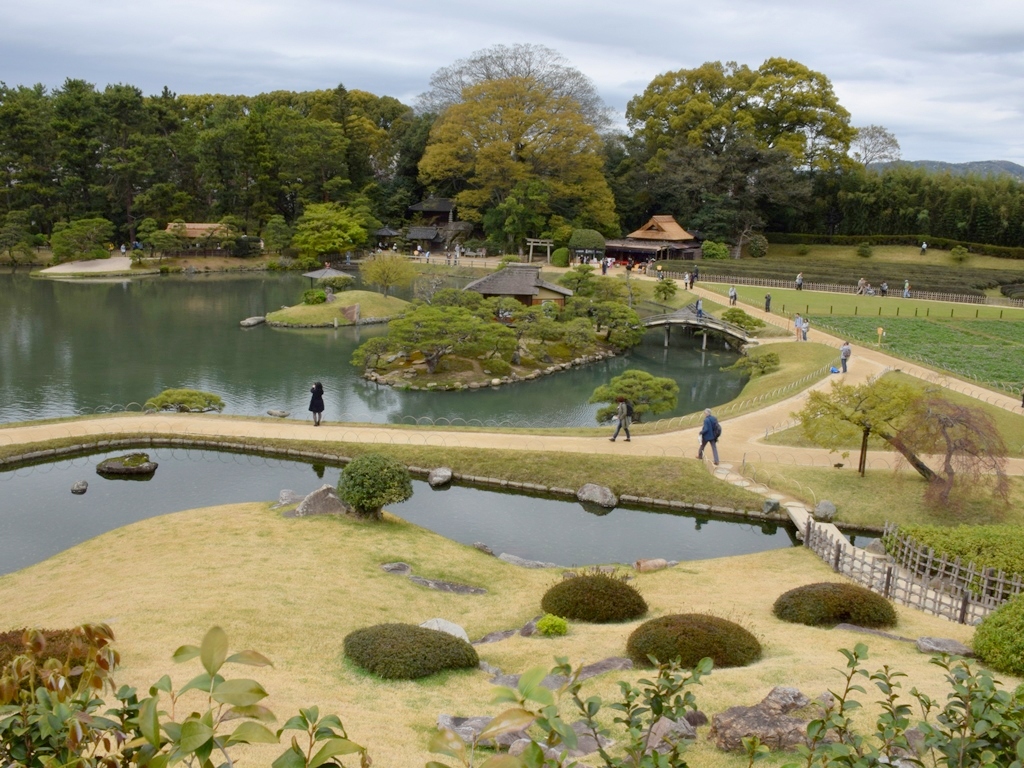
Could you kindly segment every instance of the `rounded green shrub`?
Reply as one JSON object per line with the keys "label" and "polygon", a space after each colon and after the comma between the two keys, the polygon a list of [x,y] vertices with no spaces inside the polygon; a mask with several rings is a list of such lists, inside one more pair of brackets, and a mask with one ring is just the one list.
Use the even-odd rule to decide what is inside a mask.
{"label": "rounded green shrub", "polygon": [[760,659],[762,654],[761,644],[748,630],[733,622],[707,614],[675,614],[647,621],[632,633],[627,642],[627,654],[637,666],[651,667],[650,656],[662,663],[678,660],[683,667],[692,668],[704,657],[711,658],[715,667],[729,667],[746,666]]}
{"label": "rounded green shrub", "polygon": [[779,597],[774,604],[773,611],[776,617],[788,622],[816,626],[830,627],[840,623],[848,623],[870,628],[893,627],[897,621],[895,609],[889,601],[868,589],[854,584],[827,582],[806,585],[790,590]]}
{"label": "rounded green shrub", "polygon": [[408,624],[390,623],[374,626],[354,631],[344,638],[344,654],[356,665],[382,678],[409,680],[425,677],[446,670],[478,667],[479,659],[475,649],[466,641],[447,633]]}
{"label": "rounded green shrub", "polygon": [[303,303],[307,305],[314,305],[321,304],[326,302],[326,292],[322,289],[314,289],[305,290],[302,296]]}
{"label": "rounded green shrub", "polygon": [[554,250],[551,255],[551,265],[557,267],[569,267],[570,253],[568,248],[563,247]]}
{"label": "rounded green shrub", "polygon": [[866,241],[861,243],[856,247],[856,252],[858,256],[865,258],[871,257],[873,253],[873,248],[870,242]]}
{"label": "rounded green shrub", "polygon": [[562,636],[566,635],[568,631],[568,623],[564,618],[550,614],[546,614],[537,622],[536,627],[538,633],[547,637]]}
{"label": "rounded green shrub", "polygon": [[998,671],[1024,677],[1024,599],[1016,597],[1003,605],[983,619],[976,629],[972,643],[975,652],[980,659]]}
{"label": "rounded green shrub", "polygon": [[648,606],[636,588],[619,578],[606,574],[585,574],[566,579],[550,588],[542,598],[541,607],[547,613],[573,620],[597,623],[622,622],[642,617],[647,613]]}
{"label": "rounded green shrub", "polygon": [[325,288],[329,287],[336,292],[350,289],[355,283],[355,278],[350,275],[340,275],[331,277],[323,277],[316,280],[316,285],[321,288]]}
{"label": "rounded green shrub", "polygon": [[410,476],[406,466],[394,459],[380,454],[371,453],[354,459],[343,469],[337,488],[340,499],[351,506],[358,516],[380,519],[382,507],[386,504],[399,503],[411,497],[413,493]]}
{"label": "rounded green shrub", "polygon": [[748,254],[753,258],[764,258],[767,254],[769,247],[769,243],[766,237],[761,234],[754,234],[749,239],[747,245]]}
{"label": "rounded green shrub", "polygon": [[147,410],[166,410],[182,412],[197,412],[222,411],[225,406],[224,401],[216,394],[200,390],[186,389],[168,389],[146,401],[143,407]]}

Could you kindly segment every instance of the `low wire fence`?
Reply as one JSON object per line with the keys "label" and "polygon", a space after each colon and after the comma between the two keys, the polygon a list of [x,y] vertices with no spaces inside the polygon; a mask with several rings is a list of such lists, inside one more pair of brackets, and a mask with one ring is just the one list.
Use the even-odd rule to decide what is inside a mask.
{"label": "low wire fence", "polygon": [[833,526],[819,524],[809,520],[804,535],[805,545],[814,552],[834,570],[894,602],[963,624],[976,624],[1000,605],[1001,601],[964,589],[926,574],[919,574],[886,558],[877,556],[851,545]]}

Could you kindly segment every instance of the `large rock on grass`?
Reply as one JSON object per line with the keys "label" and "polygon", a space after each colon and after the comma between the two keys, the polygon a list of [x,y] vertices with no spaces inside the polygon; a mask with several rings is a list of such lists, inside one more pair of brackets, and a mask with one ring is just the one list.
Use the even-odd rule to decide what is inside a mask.
{"label": "large rock on grass", "polygon": [[297,517],[336,514],[345,514],[350,508],[338,497],[336,489],[331,485],[325,484],[318,489],[306,496],[299,504],[292,516]]}
{"label": "large rock on grass", "polygon": [[457,624],[448,620],[441,618],[433,618],[420,624],[421,627],[446,633],[469,642],[469,638],[464,628]]}
{"label": "large rock on grass", "polygon": [[721,750],[743,752],[743,739],[757,735],[761,743],[773,750],[790,750],[806,742],[806,720],[789,716],[789,713],[809,704],[809,699],[794,688],[780,687],[775,689],[758,704],[753,706],[736,706],[713,716],[709,735]]}

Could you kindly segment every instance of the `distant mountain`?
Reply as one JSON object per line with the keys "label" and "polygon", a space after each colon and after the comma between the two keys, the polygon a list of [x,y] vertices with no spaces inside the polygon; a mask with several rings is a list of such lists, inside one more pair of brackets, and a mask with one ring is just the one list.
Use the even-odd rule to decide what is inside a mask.
{"label": "distant mountain", "polygon": [[1024,181],[1024,167],[1014,162],[997,160],[956,163],[951,163],[940,161],[923,160],[919,161],[902,161],[879,163],[873,163],[868,167],[879,170],[898,165],[922,168],[930,172],[943,173],[949,173],[953,175],[964,175],[973,174],[983,176],[1001,176],[1008,175]]}

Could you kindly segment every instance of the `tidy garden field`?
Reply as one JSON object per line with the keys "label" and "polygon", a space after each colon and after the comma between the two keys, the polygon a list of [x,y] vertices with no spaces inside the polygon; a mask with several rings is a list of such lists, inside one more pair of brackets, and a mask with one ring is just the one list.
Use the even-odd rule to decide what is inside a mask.
{"label": "tidy garden field", "polygon": [[[997,384],[1014,393],[1018,392],[1024,380],[1024,322],[1004,320],[962,320],[898,318],[890,317],[884,321],[885,334],[879,349],[895,356],[919,360],[929,365],[986,382]],[[877,341],[877,328],[882,324],[876,318],[846,317],[819,318],[812,315],[812,328],[816,326],[865,345]]]}

